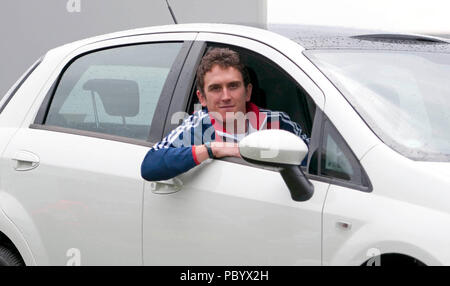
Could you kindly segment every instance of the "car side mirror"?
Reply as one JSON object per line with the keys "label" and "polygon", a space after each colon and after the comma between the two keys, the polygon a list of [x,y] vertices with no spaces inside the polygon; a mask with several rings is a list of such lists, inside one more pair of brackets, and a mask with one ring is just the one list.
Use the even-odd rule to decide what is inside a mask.
{"label": "car side mirror", "polygon": [[304,201],[309,200],[312,196],[314,191],[314,187],[301,170],[300,165],[308,152],[308,148],[301,138],[290,132],[282,130],[272,130],[263,130],[250,134],[240,141],[239,146],[240,153],[243,159],[251,163],[277,167],[281,168],[280,173],[289,189],[293,200],[298,201]]}

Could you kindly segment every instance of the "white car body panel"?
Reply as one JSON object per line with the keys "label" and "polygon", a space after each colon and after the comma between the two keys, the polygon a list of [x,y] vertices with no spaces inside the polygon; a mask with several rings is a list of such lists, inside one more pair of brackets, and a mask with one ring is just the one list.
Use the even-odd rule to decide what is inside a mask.
{"label": "white car body panel", "polygon": [[[8,196],[2,203],[2,208],[9,218],[17,224],[19,229],[34,251],[36,262],[40,265],[64,265],[69,259],[66,254],[69,249],[78,249],[82,255],[81,262],[85,265],[99,264],[106,265],[114,264],[140,265],[142,261],[141,254],[141,228],[143,180],[140,176],[140,164],[148,148],[141,146],[82,136],[24,128],[19,131],[4,154],[0,164],[0,168],[4,178],[1,186],[8,191]],[[40,166],[34,170],[22,172],[14,170],[15,163],[13,159],[16,153],[21,150],[32,152],[40,157]]]}
{"label": "white car body panel", "polygon": [[[371,250],[376,250],[380,253],[401,253],[415,258],[428,265],[440,265],[449,263],[450,253],[446,250],[448,246],[449,233],[443,230],[443,226],[450,224],[450,217],[448,213],[448,200],[450,196],[446,187],[450,182],[450,167],[448,163],[428,162],[417,162],[404,157],[383,144],[379,144],[368,152],[361,162],[367,173],[371,175],[371,180],[374,190],[371,194],[331,185],[324,208],[324,265],[335,265],[348,264],[361,265],[366,260],[371,259]],[[350,231],[342,231],[336,227],[337,221],[347,221],[353,225]]]}
{"label": "white car body panel", "polygon": [[[0,231],[14,243],[14,245],[17,249],[26,265],[33,266],[37,265],[32,252],[25,238],[17,227],[7,216],[4,212],[0,206],[0,223],[1,227]],[[0,192],[0,200],[3,201],[6,194],[5,192]]]}
{"label": "white car body panel", "polygon": [[[1,130],[9,130],[9,137],[18,131],[8,149],[0,161],[0,173],[4,174],[1,186],[5,193],[3,210],[12,221],[21,220],[19,230],[30,243],[37,265],[63,265],[71,258],[66,255],[69,249],[78,249],[82,255],[81,261],[82,265],[128,265],[141,265],[142,211],[143,180],[140,175],[140,165],[148,147],[70,134],[32,129],[28,128],[33,121],[44,98],[65,65],[76,56],[99,48],[139,42],[194,40],[196,33],[181,33],[183,34],[151,35],[116,39],[84,46],[73,51],[68,55],[57,49],[50,51],[44,60],[11,100],[2,115],[6,118],[3,122],[7,122],[16,127]],[[41,158],[40,166],[34,172],[29,181],[22,179],[32,173],[15,171],[12,159],[21,149],[36,154]],[[59,188],[64,188],[64,192],[60,194],[58,203],[52,206],[50,202],[40,201],[34,196],[29,196],[30,189],[46,198],[56,199],[54,191]],[[48,176],[62,169],[67,170],[59,176],[62,181],[72,182],[67,189],[61,186],[61,181],[53,182]],[[101,218],[103,213],[109,213],[112,221],[90,221],[89,218]],[[92,244],[86,244],[85,240],[76,238],[84,233],[92,235]],[[30,110],[25,120],[18,120],[17,110]],[[71,220],[70,231],[56,221],[60,220]],[[40,90],[36,100],[30,100],[29,95],[36,94],[36,90]],[[41,182],[45,187],[34,190],[36,182]],[[106,233],[111,233],[110,240],[102,241]],[[86,182],[80,181],[74,174],[78,173]],[[46,74],[52,74],[47,80],[40,78]],[[111,194],[110,201],[101,202]],[[70,45],[63,50],[72,51]],[[121,149],[120,156],[113,156]],[[43,87],[37,84],[47,82]],[[21,112],[19,118],[26,115]],[[72,144],[78,148],[71,149]],[[91,159],[94,165],[88,164]],[[42,234],[42,229],[48,230]]]}
{"label": "white car body panel", "polygon": [[151,192],[150,182],[146,182],[144,209],[144,264],[150,265],[321,265],[321,215],[323,204],[329,184],[320,182],[313,182],[315,189],[313,197],[305,202],[294,202],[290,197],[290,193],[278,172],[251,167],[219,160],[214,160],[197,167],[179,176],[183,184],[182,190],[171,195],[156,195]]}
{"label": "white car body panel", "polygon": [[[441,228],[450,222],[448,215],[416,205],[406,203],[375,194],[349,190],[343,187],[332,185],[329,190],[324,210],[323,224],[324,234],[323,265],[361,265],[372,258],[374,254],[391,253],[399,253],[413,257],[428,265],[439,265],[444,261],[448,261],[448,253],[442,250],[447,248],[447,241],[444,237],[436,239],[435,235],[442,235]],[[351,224],[351,230],[341,230],[337,224],[340,220]]]}

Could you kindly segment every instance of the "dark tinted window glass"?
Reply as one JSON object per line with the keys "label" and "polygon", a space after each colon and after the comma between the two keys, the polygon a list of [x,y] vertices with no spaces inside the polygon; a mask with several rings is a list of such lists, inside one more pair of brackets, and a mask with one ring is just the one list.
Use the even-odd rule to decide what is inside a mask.
{"label": "dark tinted window glass", "polygon": [[64,73],[56,90],[46,120],[45,124],[95,132],[103,133],[143,140],[147,139],[155,110],[165,82],[171,68],[182,46],[182,43],[156,43],[121,47],[98,51],[81,57],[74,61]]}

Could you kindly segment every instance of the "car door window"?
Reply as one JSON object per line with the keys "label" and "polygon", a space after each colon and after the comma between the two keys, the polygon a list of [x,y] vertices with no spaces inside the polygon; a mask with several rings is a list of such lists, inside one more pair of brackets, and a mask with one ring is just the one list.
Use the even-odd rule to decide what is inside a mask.
{"label": "car door window", "polygon": [[[305,134],[309,137],[311,136],[312,124],[316,107],[314,103],[306,91],[280,67],[269,59],[252,51],[239,47],[214,43],[208,47],[208,50],[217,47],[226,47],[238,52],[242,62],[245,66],[248,72],[252,86],[251,102],[262,108],[286,113],[291,120],[299,124]],[[191,99],[187,111],[191,115],[196,108],[200,108],[196,94],[196,85],[194,84],[191,93]]]}
{"label": "car door window", "polygon": [[172,66],[183,45],[180,41],[172,43],[156,43],[125,46],[106,49],[84,55],[74,60],[63,74],[57,86],[45,121],[45,125],[57,126],[120,136],[135,139],[144,140],[148,138],[153,117],[162,90]]}

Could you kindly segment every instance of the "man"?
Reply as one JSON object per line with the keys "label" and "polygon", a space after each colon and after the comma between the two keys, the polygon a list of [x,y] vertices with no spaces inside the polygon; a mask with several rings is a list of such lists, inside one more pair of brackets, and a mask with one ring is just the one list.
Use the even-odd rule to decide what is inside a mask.
{"label": "man", "polygon": [[143,178],[150,181],[167,180],[187,171],[209,158],[220,158],[229,156],[240,157],[238,142],[247,135],[258,130],[267,129],[283,129],[298,135],[308,144],[309,140],[306,135],[302,133],[301,127],[290,119],[285,113],[261,109],[250,102],[252,89],[249,76],[237,53],[229,49],[223,48],[216,48],[209,51],[203,58],[197,70],[197,97],[203,108],[189,117],[160,142],[156,144],[151,148],[142,162],[141,173]]}

